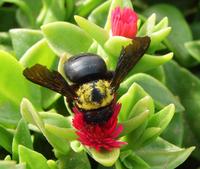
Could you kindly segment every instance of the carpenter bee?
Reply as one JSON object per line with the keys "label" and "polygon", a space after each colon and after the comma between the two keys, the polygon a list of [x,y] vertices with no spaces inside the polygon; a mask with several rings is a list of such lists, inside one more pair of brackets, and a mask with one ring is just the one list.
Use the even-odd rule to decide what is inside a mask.
{"label": "carpenter bee", "polygon": [[115,95],[118,88],[120,84],[125,77],[128,73],[136,64],[144,54],[148,48],[150,43],[150,38],[146,36],[147,37],[137,37],[132,40],[132,43],[127,46],[122,48],[117,64],[115,71],[111,71],[107,70],[106,64],[102,58],[96,54],[86,53],[81,54],[70,57],[64,64],[64,72],[66,76],[72,83],[72,86],[65,80],[59,72],[55,71],[49,71],[46,67],[39,64],[34,65],[30,68],[26,68],[23,72],[23,74],[28,80],[57,92],[66,97],[71,109],[74,107],[78,108],[82,113],[83,111],[84,118],[87,123],[97,123],[99,124],[105,122],[112,116],[113,112],[113,107]]}

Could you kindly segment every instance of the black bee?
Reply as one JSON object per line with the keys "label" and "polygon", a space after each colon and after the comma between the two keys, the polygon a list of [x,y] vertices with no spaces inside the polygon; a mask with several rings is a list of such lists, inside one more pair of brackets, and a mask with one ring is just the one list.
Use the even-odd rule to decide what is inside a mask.
{"label": "black bee", "polygon": [[147,37],[137,37],[133,39],[131,44],[122,49],[120,55],[116,68],[114,72],[108,70],[104,61],[101,57],[95,54],[85,53],[78,55],[70,57],[64,64],[64,72],[66,76],[72,83],[70,86],[58,71],[50,71],[44,66],[37,64],[30,68],[26,68],[23,72],[23,75],[29,80],[44,87],[48,88],[61,94],[66,97],[69,104],[71,108],[75,106],[84,114],[84,118],[87,123],[101,123],[105,122],[112,116],[113,112],[114,97],[119,86],[122,81],[128,73],[140,59],[148,48],[150,43],[150,38],[146,36]]}

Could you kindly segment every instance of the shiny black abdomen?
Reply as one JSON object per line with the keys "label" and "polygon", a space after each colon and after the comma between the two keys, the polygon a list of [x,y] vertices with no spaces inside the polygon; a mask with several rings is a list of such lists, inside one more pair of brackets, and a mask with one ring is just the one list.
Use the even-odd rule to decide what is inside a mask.
{"label": "shiny black abdomen", "polygon": [[83,112],[85,120],[88,123],[96,123],[100,124],[105,122],[109,120],[113,113],[113,105],[111,104],[105,107],[94,110],[86,111]]}
{"label": "shiny black abdomen", "polygon": [[64,70],[65,74],[69,80],[75,83],[83,83],[101,78],[105,76],[107,72],[107,68],[105,63],[103,59],[99,56],[95,54],[88,53],[84,53],[84,54],[74,56],[68,59],[64,64]]}

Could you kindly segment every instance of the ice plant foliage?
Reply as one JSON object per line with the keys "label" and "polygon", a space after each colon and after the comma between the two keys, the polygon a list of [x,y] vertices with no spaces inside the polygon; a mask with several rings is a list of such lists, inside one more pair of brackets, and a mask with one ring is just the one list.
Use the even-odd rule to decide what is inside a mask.
{"label": "ice plant foliage", "polygon": [[120,7],[116,7],[112,12],[111,19],[111,23],[112,35],[115,36],[121,36],[129,38],[131,38],[131,39],[135,37],[137,32],[137,23],[138,17],[136,13],[130,8],[126,8],[120,9]]}
{"label": "ice plant foliage", "polygon": [[122,131],[123,129],[122,125],[117,125],[118,118],[117,118],[121,108],[121,104],[117,104],[119,103],[113,105],[114,112],[112,116],[107,122],[100,124],[93,124],[95,123],[88,124],[84,119],[83,113],[79,111],[75,106],[73,110],[75,114],[73,120],[73,125],[77,131],[78,132],[76,132],[79,137],[78,139],[82,144],[91,148],[95,148],[97,151],[106,150],[110,151],[114,148],[118,148],[127,143],[116,140],[119,135]]}

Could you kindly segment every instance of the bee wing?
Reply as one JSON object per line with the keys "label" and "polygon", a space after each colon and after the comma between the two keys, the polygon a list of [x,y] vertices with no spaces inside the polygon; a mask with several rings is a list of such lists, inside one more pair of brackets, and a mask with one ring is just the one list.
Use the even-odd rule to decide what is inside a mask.
{"label": "bee wing", "polygon": [[115,91],[117,90],[120,84],[128,73],[136,64],[144,54],[148,48],[150,43],[150,38],[147,36],[143,37],[137,37],[132,40],[132,44],[129,45],[124,48],[122,48],[118,62],[115,70],[113,78],[111,82],[111,87],[113,87]]}
{"label": "bee wing", "polygon": [[23,74],[28,80],[32,81],[32,82],[47,88],[59,93],[67,97],[67,99],[71,100],[76,97],[76,94],[72,88],[66,81],[59,72],[55,71],[51,71],[44,66],[39,64],[36,64],[30,68],[26,68],[23,72]]}

